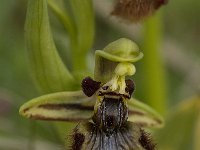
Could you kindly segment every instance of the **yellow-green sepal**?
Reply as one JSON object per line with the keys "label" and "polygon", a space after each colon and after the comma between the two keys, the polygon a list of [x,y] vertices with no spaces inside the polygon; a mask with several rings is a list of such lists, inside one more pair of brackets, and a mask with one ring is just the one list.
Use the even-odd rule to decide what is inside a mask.
{"label": "yellow-green sepal", "polygon": [[96,50],[95,55],[98,56],[105,58],[111,61],[118,62],[135,62],[139,60],[143,57],[143,53],[139,50],[139,48],[136,43],[126,38],[121,38],[109,44],[102,50]]}
{"label": "yellow-green sepal", "polygon": [[139,60],[143,57],[143,53],[140,51],[138,46],[132,41],[126,38],[121,38],[109,44],[102,50],[96,50],[95,55],[95,69],[94,76],[95,80],[100,81],[105,83],[111,79],[112,78],[115,71],[116,66],[120,63],[133,63]]}
{"label": "yellow-green sepal", "polygon": [[76,121],[87,120],[91,118],[93,113],[93,108],[95,101],[92,97],[86,97],[82,91],[76,91],[74,92],[61,92],[44,95],[33,99],[22,105],[19,111],[20,114],[25,117],[28,118],[39,120],[44,120],[63,121]]}

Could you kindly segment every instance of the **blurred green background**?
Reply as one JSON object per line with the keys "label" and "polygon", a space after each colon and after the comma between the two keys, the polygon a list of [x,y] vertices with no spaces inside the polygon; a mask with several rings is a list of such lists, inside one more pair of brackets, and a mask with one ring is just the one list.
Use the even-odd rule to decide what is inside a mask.
{"label": "blurred green background", "polygon": [[[35,86],[32,80],[29,66],[28,55],[25,47],[24,30],[24,26],[27,4],[26,0],[15,1],[13,0],[2,0],[0,4],[0,150],[42,150],[46,149],[50,150],[63,149],[63,145],[55,128],[50,122],[34,121],[23,118],[18,114],[18,110],[21,104],[30,99],[40,95]],[[200,1],[196,0],[171,0],[168,4],[159,10],[155,15],[162,15],[160,21],[161,33],[160,34],[158,55],[160,60],[158,61],[161,65],[165,81],[165,87],[160,87],[164,92],[166,100],[165,114],[166,118],[173,118],[171,114],[176,113],[179,109],[177,107],[182,102],[191,98],[191,103],[194,101],[194,105],[190,106],[188,103],[189,110],[199,110],[200,104],[196,101],[200,101],[198,97],[200,90],[200,17]],[[151,54],[144,45],[146,40],[149,40],[145,31],[145,23],[135,24],[128,23],[109,15],[112,9],[110,6],[113,1],[109,1],[94,0],[96,32],[93,46],[89,55],[88,53],[88,63],[92,69],[94,62],[93,55],[95,49],[101,49],[110,42],[122,37],[127,37],[137,42],[142,52],[145,48],[144,55],[144,61],[142,60],[136,64],[137,72],[134,78],[137,86],[136,95],[137,98],[145,101],[148,99],[145,92],[149,89],[155,97],[160,94],[154,90],[154,83],[145,91],[146,79],[154,81],[154,76],[148,77],[148,73],[155,70],[145,64],[145,56]],[[194,141],[200,136],[193,133],[200,133],[200,117],[193,117],[200,112],[195,111],[194,115],[187,112],[185,108],[176,114],[181,114],[182,111],[187,113],[186,115],[177,115],[182,119],[168,119],[170,123],[171,127],[167,127],[159,134],[158,138],[168,139],[166,142],[170,143],[170,139],[174,134],[165,135],[166,131],[170,130],[172,134],[178,128],[179,130],[183,124],[189,124],[181,130],[178,134],[185,137],[182,141],[186,140],[184,148],[180,147],[181,139],[175,143],[174,149],[194,149],[198,150],[198,146],[194,146]],[[51,25],[56,43],[65,63],[69,65],[69,51],[65,51],[69,43],[67,34],[63,33],[63,28],[59,23],[55,16],[50,12],[51,20]],[[160,141],[161,145],[167,143]],[[182,133],[187,130],[187,134]],[[197,97],[195,100],[191,97]],[[178,124],[179,120],[182,124]]]}

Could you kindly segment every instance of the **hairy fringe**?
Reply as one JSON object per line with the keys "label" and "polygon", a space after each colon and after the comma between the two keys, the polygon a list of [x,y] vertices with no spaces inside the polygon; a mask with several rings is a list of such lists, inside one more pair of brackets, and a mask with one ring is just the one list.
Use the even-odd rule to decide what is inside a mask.
{"label": "hairy fringe", "polygon": [[156,146],[156,145],[153,141],[151,136],[150,133],[148,133],[141,129],[141,136],[139,140],[139,141],[143,147],[144,148],[146,149],[144,150],[155,150]]}

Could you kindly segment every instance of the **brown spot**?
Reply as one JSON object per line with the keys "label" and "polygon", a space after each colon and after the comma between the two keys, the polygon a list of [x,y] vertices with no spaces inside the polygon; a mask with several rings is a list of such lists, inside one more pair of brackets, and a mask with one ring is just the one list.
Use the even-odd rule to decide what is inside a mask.
{"label": "brown spot", "polygon": [[83,91],[86,96],[91,97],[100,87],[101,82],[94,81],[92,78],[88,77],[87,77],[83,79],[81,84],[82,88]]}
{"label": "brown spot", "polygon": [[146,127],[150,125],[144,122],[137,122],[136,124],[140,127]]}
{"label": "brown spot", "polygon": [[148,133],[141,129],[140,132],[141,130],[141,135],[139,139],[139,141],[142,146],[145,150],[155,150],[155,145],[156,147],[155,143],[152,142],[152,138],[150,134],[151,133]]}
{"label": "brown spot", "polygon": [[72,150],[81,150],[82,145],[85,139],[85,137],[82,133],[78,132],[78,129],[76,128],[75,127],[74,132],[72,136],[72,147],[71,145]]}
{"label": "brown spot", "polygon": [[62,118],[56,117],[58,118],[54,117],[56,118],[48,117],[42,115],[36,114],[38,115],[31,115],[30,117],[31,119],[40,120],[55,121],[67,121],[71,122],[69,121],[74,122],[82,121],[90,119],[91,118],[76,118],[78,117],[75,118],[71,117],[73,118],[66,117],[68,118]]}
{"label": "brown spot", "polygon": [[31,108],[27,108],[22,111],[25,113]]}
{"label": "brown spot", "polygon": [[158,124],[162,124],[162,121],[158,119],[154,118],[153,120],[155,120]]}
{"label": "brown spot", "polygon": [[132,115],[136,115],[143,116],[146,115],[142,112],[138,111],[134,110],[136,111],[132,110],[129,110],[129,114]]}

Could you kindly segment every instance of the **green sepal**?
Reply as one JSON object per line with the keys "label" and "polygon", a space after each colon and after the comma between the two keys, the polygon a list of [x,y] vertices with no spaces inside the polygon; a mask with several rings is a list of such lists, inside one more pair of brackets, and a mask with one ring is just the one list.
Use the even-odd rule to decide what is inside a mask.
{"label": "green sepal", "polygon": [[62,121],[76,121],[87,120],[91,118],[93,113],[94,105],[95,101],[93,97],[86,97],[82,91],[76,91],[74,92],[61,92],[50,94],[44,95],[33,99],[22,105],[19,111],[20,114],[25,117],[38,120],[43,120]]}
{"label": "green sepal", "polygon": [[97,54],[95,57],[95,65],[94,78],[95,80],[100,82],[105,83],[112,79],[112,78],[114,75],[114,71],[116,67],[119,64],[116,62],[114,62],[106,59],[102,57],[99,57]]}
{"label": "green sepal", "polygon": [[164,121],[162,117],[153,109],[149,106],[133,98],[132,98],[128,101],[128,105],[129,111],[128,120],[135,123],[140,125],[141,127],[154,128],[160,128],[164,126]]}
{"label": "green sepal", "polygon": [[100,56],[112,61],[117,62],[135,62],[139,60],[143,57],[143,53],[139,50],[139,48],[136,43],[130,40],[130,39],[125,38],[121,38],[117,40],[113,42],[112,42],[106,46],[103,50],[96,50],[96,55]]}
{"label": "green sepal", "polygon": [[31,69],[32,75],[36,81],[37,84],[41,90],[45,93],[55,92],[60,91],[68,90],[72,88],[74,83],[74,80],[72,76],[62,61],[58,53],[51,33],[48,15],[47,4],[46,0],[29,0],[28,5],[27,15],[26,17],[25,34],[26,44],[29,54],[29,58],[31,65]]}
{"label": "green sepal", "polygon": [[115,71],[116,66],[120,63],[131,63],[135,62],[139,60],[143,57],[143,53],[140,51],[138,46],[132,41],[128,39],[124,38],[121,38],[117,40],[113,42],[112,42],[106,46],[103,50],[96,50],[95,55],[95,66],[94,77],[96,81],[100,81],[104,83],[108,82],[113,76]]}
{"label": "green sepal", "polygon": [[[71,43],[71,45],[76,44],[76,28],[74,24],[73,18],[69,16],[69,11],[67,11],[65,7],[64,2],[63,0],[47,0],[48,4],[48,5],[51,9],[52,11],[60,21],[63,25],[66,30],[69,34]],[[73,46],[70,48],[73,49]]]}

